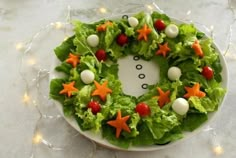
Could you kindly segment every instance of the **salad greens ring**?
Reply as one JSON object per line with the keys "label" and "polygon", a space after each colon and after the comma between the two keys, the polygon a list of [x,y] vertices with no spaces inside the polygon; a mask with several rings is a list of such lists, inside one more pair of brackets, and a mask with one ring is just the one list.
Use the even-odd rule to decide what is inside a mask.
{"label": "salad greens ring", "polygon": [[[91,23],[84,23],[80,21],[73,21],[75,34],[67,39],[62,44],[55,48],[55,53],[60,62],[55,68],[56,73],[60,72],[64,76],[57,76],[52,79],[50,83],[50,97],[60,103],[64,114],[69,122],[73,121],[72,125],[84,135],[97,142],[104,145],[119,149],[131,149],[138,150],[142,147],[150,147],[151,150],[160,148],[161,145],[165,146],[186,136],[186,132],[192,132],[204,124],[218,108],[222,101],[226,92],[226,85],[221,84],[227,82],[227,76],[226,67],[222,57],[213,43],[212,39],[206,37],[204,33],[197,30],[193,24],[180,23],[170,19],[167,15],[154,12],[151,14],[140,12],[128,18],[110,19],[106,19]],[[148,61],[152,60],[159,64],[160,72],[160,80],[155,85],[148,85],[148,92],[138,97],[126,94],[122,91],[122,85],[118,75],[118,59],[128,55],[134,55]],[[173,67],[179,70],[169,74],[169,69]]]}

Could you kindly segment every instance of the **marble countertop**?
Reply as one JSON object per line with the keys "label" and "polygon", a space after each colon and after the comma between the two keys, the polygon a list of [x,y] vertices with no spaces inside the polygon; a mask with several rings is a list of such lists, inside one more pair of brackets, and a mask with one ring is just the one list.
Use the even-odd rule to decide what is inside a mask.
{"label": "marble countertop", "polygon": [[[93,0],[89,1],[75,0],[43,0],[39,1],[35,0],[0,0],[0,56],[1,84],[0,107],[0,157],[14,158],[18,157],[23,158],[37,157],[64,158],[62,157],[72,158],[76,157],[107,158],[115,157],[120,158],[143,158],[181,158],[185,157],[198,158],[211,158],[215,157],[230,158],[236,157],[236,133],[235,100],[236,81],[234,77],[236,76],[236,49],[235,45],[236,41],[236,0],[200,0],[196,1],[174,0],[170,1],[160,0],[148,1],[143,0],[138,2],[134,0],[127,1],[123,0],[116,1],[103,0],[105,1]],[[206,32],[214,38],[215,42],[222,51],[225,56],[229,73],[229,87],[224,104],[217,113],[215,119],[202,131],[190,138],[168,148],[156,151],[142,152],[135,152],[113,151],[97,145],[78,134],[58,113],[53,104],[43,92],[48,92],[48,72],[50,69],[50,54],[55,46],[59,44],[63,39],[71,34],[69,26],[65,24],[70,18],[74,19],[78,18],[85,21],[89,21],[104,17],[136,10],[143,10],[150,11],[159,9],[170,16],[184,21],[193,22],[201,29]]]}

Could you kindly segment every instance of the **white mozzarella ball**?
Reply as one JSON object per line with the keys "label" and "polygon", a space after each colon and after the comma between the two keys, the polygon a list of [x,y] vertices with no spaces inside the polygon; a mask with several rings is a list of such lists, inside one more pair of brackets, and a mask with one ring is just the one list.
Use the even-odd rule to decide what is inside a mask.
{"label": "white mozzarella ball", "polygon": [[174,24],[169,24],[165,29],[165,34],[168,36],[166,37],[173,38],[177,37],[178,33],[179,35],[179,30],[177,26]]}
{"label": "white mozzarella ball", "polygon": [[181,71],[181,69],[175,66],[172,67],[171,66],[168,70],[168,73],[167,74],[169,79],[173,81],[178,80],[182,74]]}
{"label": "white mozzarella ball", "polygon": [[132,27],[136,27],[139,23],[138,19],[134,17],[129,17],[128,20],[129,25]]}
{"label": "white mozzarella ball", "polygon": [[94,73],[90,70],[83,70],[80,75],[81,80],[86,84],[89,84],[93,82],[95,77]]}
{"label": "white mozzarella ball", "polygon": [[93,35],[89,35],[87,38],[87,43],[92,47],[96,47],[99,43],[99,37],[95,34],[91,34]]}
{"label": "white mozzarella ball", "polygon": [[172,107],[172,108],[177,114],[182,115],[184,115],[188,112],[189,108],[189,104],[187,100],[183,98],[178,98],[173,102]]}

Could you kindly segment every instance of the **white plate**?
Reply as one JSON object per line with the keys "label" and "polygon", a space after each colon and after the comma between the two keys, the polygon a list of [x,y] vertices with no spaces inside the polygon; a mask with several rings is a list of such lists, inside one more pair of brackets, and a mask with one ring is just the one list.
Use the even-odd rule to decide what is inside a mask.
{"label": "white plate", "polygon": [[[141,146],[137,147],[132,146],[127,149],[124,149],[114,145],[110,144],[107,140],[102,138],[101,134],[94,133],[90,131],[82,131],[74,118],[65,117],[63,113],[63,109],[61,104],[59,102],[55,101],[55,103],[61,113],[64,117],[67,122],[81,134],[91,140],[94,141],[99,144],[106,147],[119,150],[138,151],[150,151],[162,149],[169,147],[186,139],[196,134],[203,129],[204,129],[209,122],[214,118],[212,117],[216,115],[217,111],[208,114],[208,120],[202,124],[199,128],[196,129],[192,132],[183,132],[184,138],[181,139],[170,143],[165,145],[161,145]],[[218,47],[214,44],[213,45],[213,46],[219,54],[221,62],[221,64],[223,69],[221,74],[223,79],[222,83],[222,87],[227,89],[228,85],[228,72],[225,59],[224,58],[220,52],[221,52]],[[55,55],[53,60],[51,68],[50,79],[51,80],[55,78],[60,78],[61,74],[55,71],[54,68],[61,63],[60,62]],[[137,87],[136,91],[129,91],[130,88],[125,87],[123,91],[127,93],[131,93],[135,96],[138,96],[143,93],[145,93],[145,90],[144,90],[139,87]],[[138,84],[136,83],[140,81],[135,77],[136,78],[136,82],[133,81],[135,80],[127,80],[127,78],[120,78],[122,82],[122,84],[127,85],[131,85],[133,89],[134,88],[133,84]],[[123,66],[128,67],[132,67],[132,64],[137,64],[129,57],[125,58],[127,59],[121,61]],[[140,60],[139,62],[146,66],[144,70],[148,70],[151,71],[153,70],[153,64],[148,63],[145,61]],[[157,79],[158,81],[158,76],[152,78],[147,77],[147,83],[151,83],[154,82],[155,84]],[[129,76],[137,76],[137,71],[127,70],[129,75]],[[120,67],[122,69],[121,73],[119,70],[119,75],[120,77],[123,73],[127,76],[127,72],[125,72],[125,70]],[[222,100],[221,105],[219,105],[219,108],[221,108],[223,103],[225,99],[226,94]],[[177,23],[184,23],[180,21],[175,19],[171,19]],[[126,61],[131,60],[133,61],[128,62]],[[149,71],[148,74],[152,74]]]}

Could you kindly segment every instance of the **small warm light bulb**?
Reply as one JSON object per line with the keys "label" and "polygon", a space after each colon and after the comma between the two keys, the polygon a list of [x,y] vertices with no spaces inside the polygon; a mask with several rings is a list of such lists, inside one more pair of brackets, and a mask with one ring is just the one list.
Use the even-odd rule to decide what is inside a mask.
{"label": "small warm light bulb", "polygon": [[41,134],[39,133],[38,133],[34,135],[33,140],[32,140],[34,144],[38,144],[42,142],[43,138]]}
{"label": "small warm light bulb", "polygon": [[60,22],[56,22],[54,26],[56,29],[62,29],[63,28],[63,24]]}
{"label": "small warm light bulb", "polygon": [[66,41],[68,38],[68,36],[65,36],[63,40],[64,41]]}
{"label": "small warm light bulb", "polygon": [[153,7],[150,5],[146,5],[146,6],[149,10],[153,10]]}
{"label": "small warm light bulb", "polygon": [[15,46],[16,50],[20,51],[24,49],[24,44],[20,42],[21,43],[17,43]]}
{"label": "small warm light bulb", "polygon": [[37,105],[36,100],[34,100],[32,101],[33,105],[37,106],[35,105]]}
{"label": "small warm light bulb", "polygon": [[224,56],[228,58],[228,59],[235,60],[236,60],[236,55],[228,51],[224,53]]}
{"label": "small warm light bulb", "polygon": [[211,25],[210,28],[210,30],[214,30],[214,25]]}
{"label": "small warm light bulb", "polygon": [[26,91],[23,97],[23,101],[24,103],[28,103],[30,100],[30,98],[28,94],[27,93]]}
{"label": "small warm light bulb", "polygon": [[100,10],[99,11],[102,13],[107,13],[107,9],[103,7],[102,7],[98,9]]}
{"label": "small warm light bulb", "polygon": [[186,14],[186,15],[190,15],[191,14],[191,10],[188,10]]}
{"label": "small warm light bulb", "polygon": [[213,151],[215,155],[222,155],[224,152],[224,148],[223,150],[222,146],[218,145],[214,147],[213,146]]}
{"label": "small warm light bulb", "polygon": [[34,58],[30,58],[30,60],[29,58],[27,62],[28,64],[29,65],[35,65],[36,64],[36,60]]}
{"label": "small warm light bulb", "polygon": [[231,55],[229,51],[226,51],[224,54],[225,57],[230,57]]}
{"label": "small warm light bulb", "polygon": [[234,54],[232,54],[231,57],[233,60],[236,60],[236,55]]}

